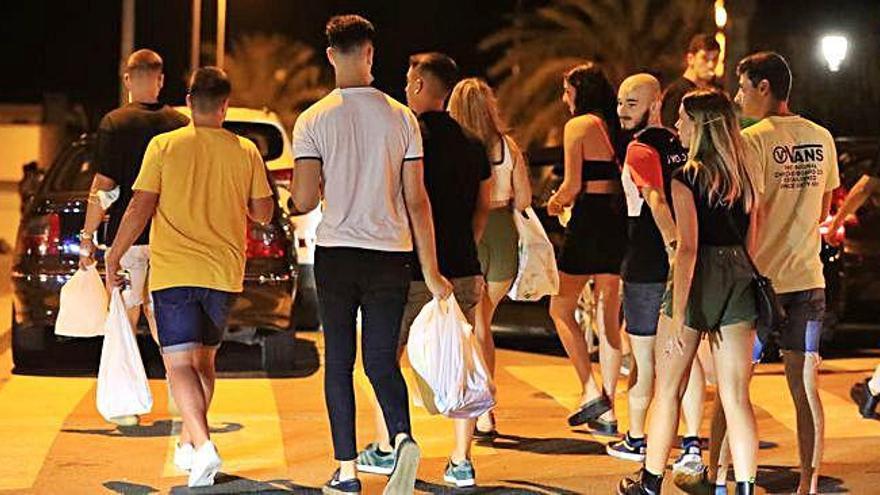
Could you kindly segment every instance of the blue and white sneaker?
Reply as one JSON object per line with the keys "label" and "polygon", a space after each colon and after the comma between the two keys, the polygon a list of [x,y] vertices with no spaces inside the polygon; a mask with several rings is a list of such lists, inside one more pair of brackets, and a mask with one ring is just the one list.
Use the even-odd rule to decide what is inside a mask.
{"label": "blue and white sneaker", "polygon": [[699,476],[705,469],[702,459],[702,452],[699,440],[695,441],[683,441],[681,454],[673,465],[673,473],[678,472],[682,472]]}
{"label": "blue and white sneaker", "polygon": [[393,473],[395,462],[394,452],[384,453],[380,451],[378,443],[371,443],[363,451],[358,454],[356,464],[358,471],[367,473],[383,475],[389,475]]}
{"label": "blue and white sneaker", "polygon": [[471,487],[475,486],[475,470],[471,461],[466,459],[456,465],[450,458],[447,464],[443,478],[445,482],[453,485],[459,488]]}
{"label": "blue and white sneaker", "polygon": [[339,480],[340,470],[337,469],[330,480],[326,482],[322,489],[322,494],[329,495],[360,494],[361,492],[361,484],[359,479],[355,478],[342,481]]}
{"label": "blue and white sneaker", "polygon": [[608,444],[606,447],[607,454],[618,459],[636,462],[645,462],[647,443],[645,438],[634,439],[627,433],[622,440]]}

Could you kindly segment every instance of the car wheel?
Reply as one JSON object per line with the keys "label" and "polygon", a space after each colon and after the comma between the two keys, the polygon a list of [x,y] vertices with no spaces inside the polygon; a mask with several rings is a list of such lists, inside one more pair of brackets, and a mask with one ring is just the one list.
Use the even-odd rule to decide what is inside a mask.
{"label": "car wheel", "polygon": [[296,343],[295,332],[291,331],[276,331],[265,336],[262,343],[262,359],[263,369],[267,372],[271,373],[276,372],[289,372],[295,370],[296,366]]}
{"label": "car wheel", "polygon": [[297,296],[292,309],[291,321],[294,330],[303,330],[314,331],[319,329],[320,323],[317,294],[314,277],[313,265],[301,265],[300,272],[299,286],[297,292]]}
{"label": "car wheel", "polygon": [[40,355],[46,350],[46,331],[42,328],[23,327],[17,324],[14,317],[15,311],[13,307],[11,327],[12,353],[13,365],[17,371],[38,367]]}

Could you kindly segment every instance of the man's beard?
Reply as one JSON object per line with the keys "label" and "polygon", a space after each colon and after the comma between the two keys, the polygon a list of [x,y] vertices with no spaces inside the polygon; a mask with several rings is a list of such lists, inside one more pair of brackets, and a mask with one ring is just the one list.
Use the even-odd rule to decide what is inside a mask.
{"label": "man's beard", "polygon": [[635,134],[639,132],[647,127],[649,122],[649,112],[645,112],[642,117],[635,126],[626,131],[631,134]]}

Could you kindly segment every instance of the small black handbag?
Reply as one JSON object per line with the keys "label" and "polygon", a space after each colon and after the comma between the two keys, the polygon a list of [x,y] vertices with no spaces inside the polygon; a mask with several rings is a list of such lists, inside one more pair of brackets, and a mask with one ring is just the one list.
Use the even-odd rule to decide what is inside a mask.
{"label": "small black handbag", "polygon": [[752,269],[753,286],[755,291],[756,307],[758,313],[757,330],[757,338],[765,345],[777,339],[780,329],[787,319],[786,311],[780,302],[771,280],[760,272],[749,253],[746,243],[736,228],[730,215],[727,215],[728,223],[734,233],[739,239],[743,249],[745,257]]}

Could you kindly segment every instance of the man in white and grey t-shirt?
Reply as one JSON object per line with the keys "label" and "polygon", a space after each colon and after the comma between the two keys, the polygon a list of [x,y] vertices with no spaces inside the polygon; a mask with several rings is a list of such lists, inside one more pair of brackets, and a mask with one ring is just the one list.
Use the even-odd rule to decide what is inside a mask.
{"label": "man in white and grey t-shirt", "polygon": [[411,275],[411,254],[414,242],[427,286],[436,298],[447,298],[453,286],[439,273],[430,204],[424,187],[421,138],[417,119],[407,107],[371,86],[374,29],[371,23],[358,15],[333,16],[325,27],[328,41],[327,55],[335,71],[337,88],[298,117],[293,134],[295,165],[292,196],[295,213],[315,209],[323,192],[324,205],[323,218],[317,232],[315,275],[325,342],[325,397],[330,418],[335,457],[341,466],[323,488],[324,493],[361,493],[356,470],[355,400],[352,374],[356,351],[356,319],[359,308],[362,315],[362,341],[364,367],[381,406],[390,435],[394,440],[395,467],[385,490],[385,494],[412,493],[420,454],[411,434],[407,391],[396,357],[401,322]]}

